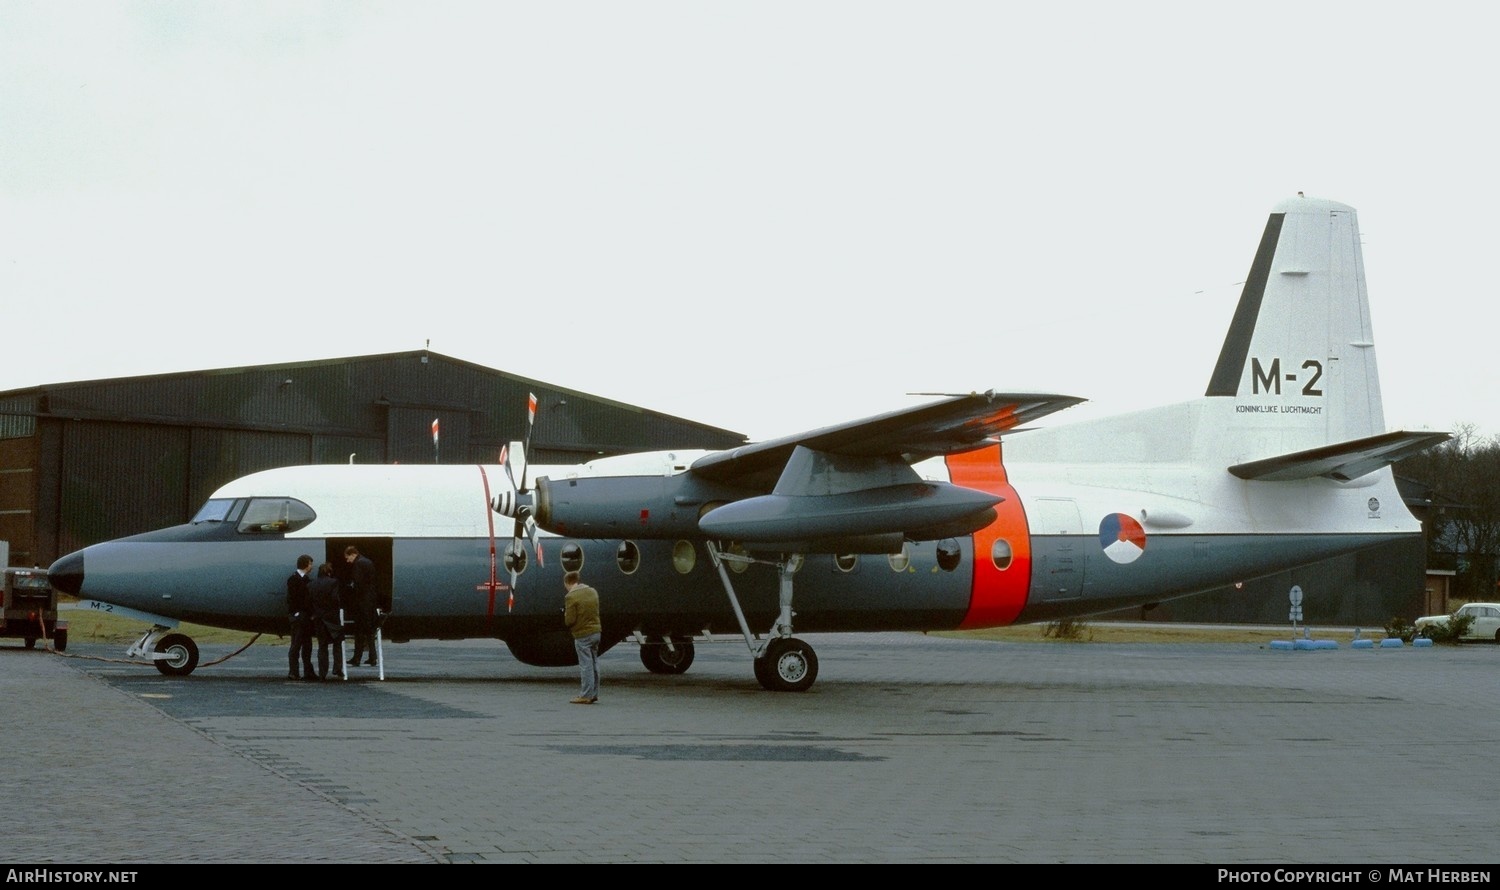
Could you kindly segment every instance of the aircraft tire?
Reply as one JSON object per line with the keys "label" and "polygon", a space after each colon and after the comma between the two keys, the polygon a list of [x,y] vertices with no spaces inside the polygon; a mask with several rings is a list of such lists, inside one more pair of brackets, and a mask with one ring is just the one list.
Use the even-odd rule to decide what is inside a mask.
{"label": "aircraft tire", "polygon": [[66,650],[68,633],[67,629],[60,629],[55,632],[53,643],[54,650],[58,652],[62,652]]}
{"label": "aircraft tire", "polygon": [[756,675],[762,686],[770,691],[801,692],[811,687],[816,679],[818,668],[817,658],[811,646],[803,641],[793,638],[776,638],[769,643],[763,656],[756,660]]}
{"label": "aircraft tire", "polygon": [[182,634],[167,634],[156,644],[156,652],[168,654],[167,658],[153,660],[159,672],[168,676],[188,676],[196,667],[199,660],[199,650],[190,637]]}
{"label": "aircraft tire", "polygon": [[774,687],[771,680],[767,677],[769,660],[763,654],[752,659],[753,670],[755,678],[765,689],[774,691]]}
{"label": "aircraft tire", "polygon": [[31,637],[27,637],[24,641],[24,645],[26,649],[34,649],[38,638]]}
{"label": "aircraft tire", "polygon": [[658,674],[681,674],[687,671],[694,659],[695,653],[692,642],[674,641],[673,649],[669,650],[665,645],[654,644],[642,645],[640,649],[640,657],[643,664],[650,672]]}

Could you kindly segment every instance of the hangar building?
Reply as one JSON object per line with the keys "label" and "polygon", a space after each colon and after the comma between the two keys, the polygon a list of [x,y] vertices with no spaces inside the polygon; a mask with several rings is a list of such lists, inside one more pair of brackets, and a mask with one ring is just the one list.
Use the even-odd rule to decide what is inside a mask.
{"label": "hangar building", "polygon": [[278,466],[323,463],[496,463],[503,444],[526,439],[528,393],[539,401],[527,459],[539,463],[578,463],[597,457],[644,450],[733,447],[746,441],[744,435],[510,374],[424,350],[406,352],[304,362],[54,384],[0,392],[0,540],[10,542],[10,564],[48,566],[59,557],[89,544],[187,521],[217,487],[241,475]]}

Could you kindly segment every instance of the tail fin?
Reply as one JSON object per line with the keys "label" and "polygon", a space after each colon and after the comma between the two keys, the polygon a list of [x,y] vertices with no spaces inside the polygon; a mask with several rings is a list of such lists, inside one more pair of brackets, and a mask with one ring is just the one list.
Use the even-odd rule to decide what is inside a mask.
{"label": "tail fin", "polygon": [[1340,480],[1353,479],[1448,437],[1444,433],[1385,433],[1383,413],[1359,232],[1354,208],[1336,202],[1299,196],[1278,204],[1270,216],[1205,396],[1234,400],[1226,431],[1239,446],[1236,452],[1252,459],[1229,469],[1241,478],[1290,479],[1321,475]]}
{"label": "tail fin", "polygon": [[1257,431],[1257,440],[1277,439],[1276,451],[1292,451],[1368,437],[1384,432],[1383,414],[1358,227],[1354,209],[1341,203],[1299,196],[1278,204],[1271,214],[1205,395],[1235,399],[1234,426]]}
{"label": "tail fin", "polygon": [[1006,442],[1007,455],[1018,461],[1043,463],[1116,462],[1189,462],[1221,467],[1240,479],[1278,481],[1322,477],[1341,482],[1356,480],[1448,437],[1446,433],[1386,433],[1356,214],[1348,205],[1299,195],[1276,206],[1271,213],[1204,398],[1032,432]]}

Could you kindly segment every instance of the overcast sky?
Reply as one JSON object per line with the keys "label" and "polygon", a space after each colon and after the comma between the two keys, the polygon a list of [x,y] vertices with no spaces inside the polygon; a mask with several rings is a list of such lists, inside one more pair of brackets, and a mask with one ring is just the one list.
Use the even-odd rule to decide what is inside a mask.
{"label": "overcast sky", "polygon": [[1202,395],[1269,211],[1297,191],[1350,204],[1359,212],[1388,428],[1500,431],[1493,262],[1499,243],[1494,34],[1481,4],[854,2],[72,2],[0,0],[0,292],[6,312],[0,391],[49,383],[422,349],[765,438],[917,404],[907,393],[1042,389],[1090,399],[1044,425]]}

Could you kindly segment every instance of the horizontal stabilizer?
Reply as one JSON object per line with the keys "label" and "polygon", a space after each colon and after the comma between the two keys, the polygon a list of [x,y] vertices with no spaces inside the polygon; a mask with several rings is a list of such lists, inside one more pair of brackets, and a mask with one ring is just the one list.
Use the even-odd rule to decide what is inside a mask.
{"label": "horizontal stabilizer", "polygon": [[1353,480],[1444,441],[1451,436],[1447,433],[1397,431],[1236,465],[1228,468],[1230,473],[1241,479],[1264,481],[1287,481],[1323,477],[1339,481]]}

